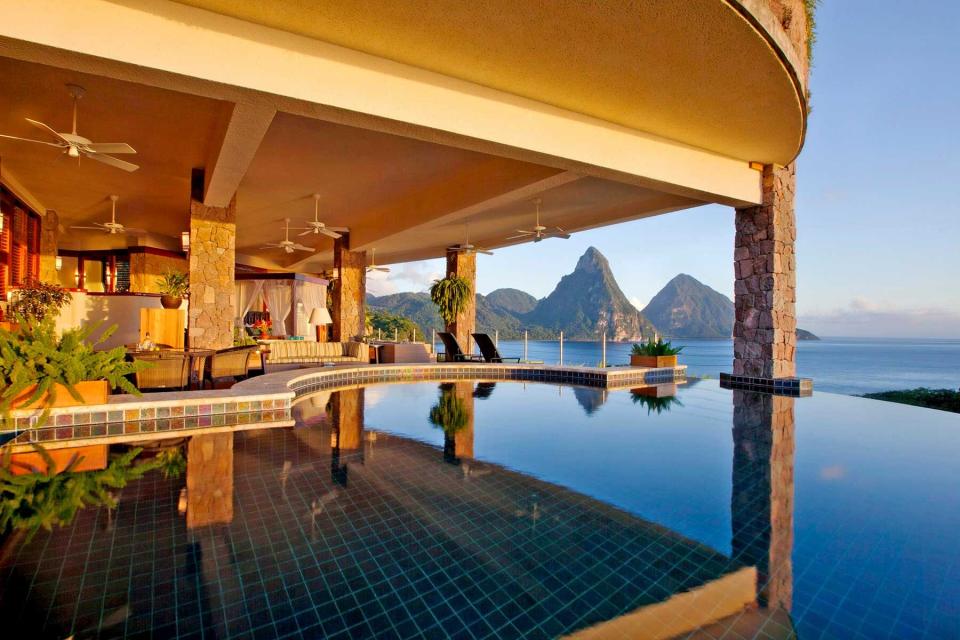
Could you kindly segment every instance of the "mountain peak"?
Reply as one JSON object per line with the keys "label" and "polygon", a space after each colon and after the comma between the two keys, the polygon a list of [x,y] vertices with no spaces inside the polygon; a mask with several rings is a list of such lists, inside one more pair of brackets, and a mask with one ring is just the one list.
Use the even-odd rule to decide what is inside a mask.
{"label": "mountain peak", "polygon": [[702,283],[692,276],[681,273],[670,280],[642,311],[660,330],[673,337],[690,338],[729,338],[732,334],[734,315],[734,305],[730,299]]}
{"label": "mountain peak", "polygon": [[609,264],[605,256],[599,250],[591,245],[579,259],[576,266],[575,271],[598,271],[609,270]]}

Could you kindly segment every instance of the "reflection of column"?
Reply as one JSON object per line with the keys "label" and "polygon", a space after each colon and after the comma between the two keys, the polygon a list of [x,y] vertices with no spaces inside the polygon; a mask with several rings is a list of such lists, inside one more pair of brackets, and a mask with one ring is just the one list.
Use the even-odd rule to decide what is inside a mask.
{"label": "reflection of column", "polygon": [[454,394],[462,400],[468,417],[465,425],[454,434],[454,454],[458,459],[474,457],[474,408],[473,383],[469,381],[454,382]]}
{"label": "reflection of column", "polygon": [[187,527],[192,528],[209,525],[232,522],[234,513],[233,504],[233,433],[218,433],[192,436],[188,446],[187,465]]}
{"label": "reflection of column", "polygon": [[334,392],[331,396],[332,432],[331,470],[334,481],[345,486],[347,479],[347,470],[346,461],[341,462],[341,455],[353,454],[362,462],[362,452],[364,417],[364,388],[355,388]]}
{"label": "reflection of column", "polygon": [[756,566],[758,573],[758,600],[762,606],[779,607],[789,611],[792,603],[793,487],[794,431],[794,398],[769,395],[754,392],[734,391],[733,436],[734,444],[732,510],[732,549],[734,558],[748,565]]}

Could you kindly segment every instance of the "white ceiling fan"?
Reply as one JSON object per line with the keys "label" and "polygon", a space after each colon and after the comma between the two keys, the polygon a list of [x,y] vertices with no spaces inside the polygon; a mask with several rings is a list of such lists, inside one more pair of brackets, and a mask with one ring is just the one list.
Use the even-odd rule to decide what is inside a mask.
{"label": "white ceiling fan", "polygon": [[77,102],[85,94],[85,89],[79,85],[67,84],[68,90],[73,98],[73,118],[72,131],[68,133],[61,133],[41,122],[27,118],[25,119],[32,125],[56,138],[56,142],[50,142],[0,134],[0,137],[15,140],[42,144],[61,149],[71,158],[79,158],[83,156],[129,172],[137,170],[139,166],[106,154],[135,154],[136,150],[126,143],[95,143],[77,133]]}
{"label": "white ceiling fan", "polygon": [[375,249],[371,249],[371,259],[370,263],[366,268],[367,273],[374,272],[381,272],[386,273],[390,271],[390,268],[385,266],[377,266],[375,259]]}
{"label": "white ceiling fan", "polygon": [[116,204],[119,198],[117,195],[110,195],[111,205],[111,219],[106,222],[93,222],[92,225],[74,225],[69,228],[73,230],[93,230],[105,232],[111,234],[146,234],[146,230],[128,227],[116,221]]}
{"label": "white ceiling fan", "polygon": [[314,252],[314,249],[289,240],[289,218],[285,218],[285,223],[284,227],[285,231],[285,237],[283,241],[265,244],[262,248],[279,248],[284,250],[288,255],[296,251],[301,251]]}
{"label": "white ceiling fan", "polygon": [[469,240],[469,235],[468,224],[465,223],[465,231],[464,242],[453,246],[447,247],[447,251],[455,251],[459,253],[464,253],[468,254],[479,253],[487,255],[493,255],[493,252],[489,250],[472,244]]}
{"label": "white ceiling fan", "polygon": [[315,217],[313,221],[306,221],[308,226],[304,232],[298,235],[303,236],[310,234],[322,234],[335,239],[342,238],[341,234],[350,231],[345,227],[336,227],[328,226],[319,220],[318,213],[319,198],[321,197],[319,193],[315,193],[313,196],[315,203]]}
{"label": "white ceiling fan", "polygon": [[517,229],[517,235],[508,237],[507,240],[520,239],[533,239],[534,243],[549,238],[557,238],[568,239],[572,236],[563,229],[559,227],[554,227],[555,231],[550,231],[547,227],[540,224],[540,211],[541,199],[536,199],[536,224],[532,230],[527,230]]}

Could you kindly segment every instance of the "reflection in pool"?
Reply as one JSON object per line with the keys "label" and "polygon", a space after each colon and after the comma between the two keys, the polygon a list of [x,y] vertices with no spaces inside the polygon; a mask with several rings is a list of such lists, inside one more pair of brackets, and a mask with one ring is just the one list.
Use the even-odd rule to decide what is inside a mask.
{"label": "reflection in pool", "polygon": [[824,393],[799,400],[720,389],[709,381],[669,389],[617,391],[518,383],[461,382],[372,386],[300,398],[295,408],[298,427],[198,434],[186,442],[186,473],[179,478],[153,473],[124,487],[117,509],[87,508],[69,525],[26,541],[8,535],[0,555],[0,617],[33,637],[229,637],[676,637],[698,629],[709,637],[839,637],[956,637],[960,632],[960,568],[953,542],[960,523],[960,417]]}

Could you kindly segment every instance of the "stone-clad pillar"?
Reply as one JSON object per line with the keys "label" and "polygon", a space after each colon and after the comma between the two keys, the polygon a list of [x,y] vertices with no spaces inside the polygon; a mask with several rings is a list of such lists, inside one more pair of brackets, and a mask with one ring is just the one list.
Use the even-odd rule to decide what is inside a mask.
{"label": "stone-clad pillar", "polygon": [[57,283],[59,279],[55,263],[58,252],[59,222],[58,214],[53,210],[47,210],[41,220],[40,231],[40,251],[39,278],[42,282],[51,283]]}
{"label": "stone-clad pillar", "polygon": [[744,391],[734,391],[733,426],[734,449],[731,508],[733,558],[747,565],[756,567],[758,577],[757,592],[759,604],[773,609],[779,607],[789,612],[792,604],[792,569],[794,478],[794,398]]}
{"label": "stone-clad pillar", "polygon": [[774,378],[794,377],[796,373],[795,359],[796,335],[795,303],[796,299],[796,264],[794,248],[796,233],[794,205],[795,177],[794,165],[777,167],[767,165],[762,170],[762,204],[736,210],[735,275],[734,375]]}
{"label": "stone-clad pillar", "polygon": [[366,256],[365,251],[350,251],[350,240],[349,233],[343,233],[341,238],[334,240],[334,263],[338,276],[331,288],[332,306],[331,313],[333,322],[332,337],[333,342],[344,342],[362,338],[365,334]]}
{"label": "stone-clad pillar", "polygon": [[190,232],[191,236],[189,261],[190,287],[188,332],[191,347],[214,349],[226,348],[233,346],[233,332],[236,303],[235,282],[236,199],[226,208],[209,207],[196,200],[191,201]]}
{"label": "stone-clad pillar", "polygon": [[193,436],[188,443],[186,484],[187,494],[187,525],[189,529],[216,524],[230,524],[234,519],[234,438],[232,432]]}
{"label": "stone-clad pillar", "polygon": [[456,276],[466,279],[470,285],[470,295],[465,309],[459,314],[454,322],[446,325],[446,331],[453,334],[465,353],[472,353],[472,334],[476,328],[476,253],[448,251],[446,256],[447,260],[446,276]]}

